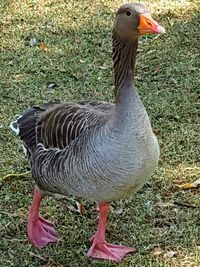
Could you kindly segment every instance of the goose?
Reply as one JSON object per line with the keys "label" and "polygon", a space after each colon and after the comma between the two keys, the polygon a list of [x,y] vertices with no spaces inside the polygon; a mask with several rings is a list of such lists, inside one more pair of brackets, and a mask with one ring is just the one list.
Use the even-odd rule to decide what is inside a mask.
{"label": "goose", "polygon": [[135,248],[122,245],[114,245],[106,241],[106,229],[107,219],[110,208],[110,202],[131,196],[143,186],[150,178],[158,164],[159,156],[159,145],[157,139],[152,130],[149,117],[133,83],[136,57],[139,36],[146,34],[161,34],[165,32],[164,28],[154,21],[146,7],[140,3],[128,3],[121,6],[117,11],[112,34],[113,50],[115,103],[108,103],[97,101],[86,101],[61,103],[53,102],[31,107],[23,112],[9,127],[19,136],[27,152],[28,158],[31,164],[32,176],[36,184],[34,191],[33,200],[28,215],[27,234],[30,241],[33,245],[39,248],[58,240],[58,235],[52,223],[44,219],[40,215],[39,210],[42,199],[47,195],[70,195],[97,202],[99,210],[99,215],[97,231],[90,239],[91,246],[86,255],[90,257],[118,262],[128,253],[135,252]]}

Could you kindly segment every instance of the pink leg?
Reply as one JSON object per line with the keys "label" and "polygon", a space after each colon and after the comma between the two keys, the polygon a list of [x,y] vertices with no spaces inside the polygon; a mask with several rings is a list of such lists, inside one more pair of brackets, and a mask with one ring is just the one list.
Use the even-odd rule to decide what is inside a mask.
{"label": "pink leg", "polygon": [[39,248],[41,248],[49,243],[54,243],[58,241],[58,235],[54,228],[53,224],[39,216],[39,210],[40,204],[44,196],[42,195],[38,189],[35,189],[34,193],[33,200],[31,207],[29,209],[28,219],[27,230],[28,237],[30,242],[35,246]]}
{"label": "pink leg", "polygon": [[89,250],[87,254],[88,257],[90,257],[109,260],[118,262],[121,261],[124,256],[128,253],[135,252],[135,248],[133,248],[121,245],[117,245],[111,244],[106,242],[105,237],[106,226],[107,218],[109,210],[109,204],[107,203],[100,203],[99,206],[99,220],[98,227],[96,233],[90,240],[92,243],[92,245]]}

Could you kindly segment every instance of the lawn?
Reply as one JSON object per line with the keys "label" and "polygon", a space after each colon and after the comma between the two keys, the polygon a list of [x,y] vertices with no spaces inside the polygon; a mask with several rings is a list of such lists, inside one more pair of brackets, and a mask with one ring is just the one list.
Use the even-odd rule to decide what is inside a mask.
{"label": "lawn", "polygon": [[[72,198],[61,200],[46,198],[42,206],[42,214],[54,222],[61,238],[59,244],[49,246],[41,250],[36,249],[27,242],[26,231],[27,211],[31,201],[34,184],[29,174],[19,177],[15,176],[2,180],[5,175],[16,173],[23,173],[30,170],[19,141],[9,129],[9,122],[24,109],[32,105],[52,100],[63,100],[95,99],[113,102],[113,80],[111,35],[114,13],[122,1],[100,0],[93,1],[51,0],[1,0],[0,7],[0,61],[0,143],[0,267],[17,266],[24,267],[49,266],[84,266],[117,266],[114,263],[88,259],[86,253],[89,247],[88,238],[95,232],[97,212],[95,204]],[[167,34],[157,37],[144,37],[140,40],[135,83],[151,119],[154,131],[158,137],[161,149],[161,157],[159,166],[151,181],[146,185],[132,198],[112,204],[113,208],[109,218],[108,231],[109,241],[132,245],[138,249],[137,253],[126,257],[119,267],[200,267],[200,187],[186,190],[179,188],[177,184],[194,181],[200,178],[199,137],[200,77],[199,73],[200,63],[200,4],[199,0],[185,1],[156,0],[147,2],[157,20],[166,28]],[[85,205],[85,213],[79,214],[76,210],[76,200]],[[53,82],[57,86],[47,87]]]}

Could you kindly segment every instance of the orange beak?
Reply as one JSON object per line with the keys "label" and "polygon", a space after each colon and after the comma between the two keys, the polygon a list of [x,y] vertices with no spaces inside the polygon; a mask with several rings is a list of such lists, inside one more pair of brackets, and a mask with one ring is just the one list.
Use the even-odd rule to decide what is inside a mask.
{"label": "orange beak", "polygon": [[149,34],[161,34],[165,33],[165,29],[161,26],[155,21],[153,19],[149,13],[145,13],[147,14],[142,14],[140,15],[139,32],[140,35]]}

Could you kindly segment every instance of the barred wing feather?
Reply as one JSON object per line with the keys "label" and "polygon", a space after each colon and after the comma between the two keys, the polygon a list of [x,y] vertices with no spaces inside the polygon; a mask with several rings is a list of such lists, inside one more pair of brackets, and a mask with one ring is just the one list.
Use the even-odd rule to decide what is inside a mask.
{"label": "barred wing feather", "polygon": [[36,147],[38,143],[41,143],[47,148],[53,147],[61,149],[67,146],[83,132],[86,128],[97,125],[102,121],[106,121],[112,113],[114,109],[114,105],[110,103],[107,103],[95,101],[91,102],[83,101],[82,102],[72,103],[66,103],[50,102],[40,106],[34,106],[26,111],[15,121],[11,123],[11,128],[17,129],[19,130],[14,131],[19,133],[19,136],[28,152],[28,155],[33,152]]}

